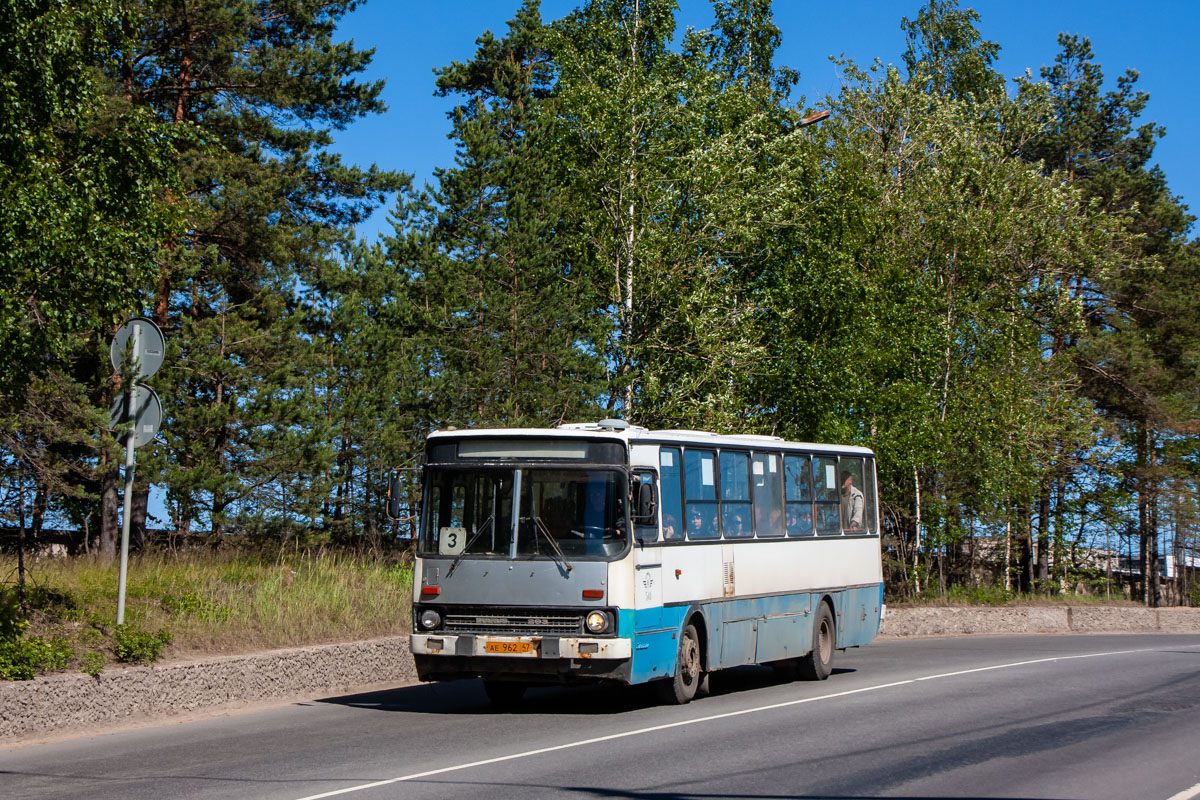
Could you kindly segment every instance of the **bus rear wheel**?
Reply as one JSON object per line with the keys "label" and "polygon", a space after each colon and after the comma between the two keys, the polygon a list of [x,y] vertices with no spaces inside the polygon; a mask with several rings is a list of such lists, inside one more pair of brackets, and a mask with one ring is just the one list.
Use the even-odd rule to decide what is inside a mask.
{"label": "bus rear wheel", "polygon": [[700,653],[699,638],[695,626],[689,623],[684,628],[680,636],[676,672],[672,679],[661,681],[658,686],[662,700],[667,703],[680,705],[688,703],[695,697],[704,677]]}
{"label": "bus rear wheel", "polygon": [[833,615],[828,605],[822,601],[815,619],[811,652],[800,660],[799,669],[800,676],[806,680],[824,680],[831,674],[832,670],[836,638],[836,630]]}
{"label": "bus rear wheel", "polygon": [[501,709],[511,709],[518,705],[524,695],[527,688],[526,684],[518,682],[499,681],[484,679],[483,684],[486,695],[494,706]]}

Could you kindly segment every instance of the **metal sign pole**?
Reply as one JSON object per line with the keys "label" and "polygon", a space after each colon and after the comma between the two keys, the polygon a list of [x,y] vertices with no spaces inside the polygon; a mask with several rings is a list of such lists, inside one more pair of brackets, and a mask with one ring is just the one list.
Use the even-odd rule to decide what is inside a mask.
{"label": "metal sign pole", "polygon": [[[132,417],[131,426],[126,435],[125,478],[118,590],[118,600],[116,624],[121,626],[124,622],[124,613],[128,564],[128,555],[131,517],[134,467],[134,449],[137,420],[137,410],[132,407],[135,401],[134,379],[128,387],[128,408]],[[140,328],[135,326],[132,331],[132,353],[139,353],[141,335]]]}
{"label": "metal sign pole", "polygon": [[117,624],[124,624],[124,614],[130,530],[130,519],[132,511],[132,500],[134,465],[134,433],[131,429],[126,435],[125,478],[123,512],[118,591]]}

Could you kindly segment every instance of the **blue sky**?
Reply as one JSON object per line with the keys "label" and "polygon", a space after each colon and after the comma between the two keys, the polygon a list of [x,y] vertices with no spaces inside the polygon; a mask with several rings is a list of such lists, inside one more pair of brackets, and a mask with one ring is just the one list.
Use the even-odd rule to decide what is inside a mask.
{"label": "blue sky", "polygon": [[[1002,45],[997,68],[1009,79],[1054,61],[1059,31],[1088,36],[1109,84],[1128,67],[1140,71],[1139,87],[1150,94],[1150,103],[1142,119],[1166,126],[1167,136],[1159,141],[1153,159],[1163,167],[1171,189],[1200,216],[1200,167],[1193,148],[1200,140],[1200,94],[1195,87],[1194,53],[1200,34],[1200,0],[1149,0],[1139,3],[1098,0],[963,0],[960,6],[974,8],[980,15],[978,26],[985,38]],[[429,180],[435,167],[452,164],[453,145],[446,137],[451,100],[433,97],[433,70],[452,61],[469,59],[475,51],[475,40],[486,28],[502,35],[520,0],[462,0],[445,4],[372,0],[343,20],[338,37],[377,51],[368,77],[387,79],[383,97],[390,109],[386,114],[357,122],[337,135],[337,148],[348,162],[400,170],[413,174],[418,186]],[[905,43],[899,22],[903,16],[915,17],[921,0],[837,2],[801,0],[775,0],[775,20],[784,37],[776,62],[800,71],[798,90],[810,103],[840,88],[839,73],[828,57],[843,54],[863,65],[876,59],[899,64]],[[710,0],[681,0],[677,27],[707,28],[712,22]],[[542,0],[543,20],[558,18],[578,5],[572,0]],[[360,227],[360,234],[372,239],[388,227],[384,210]]]}

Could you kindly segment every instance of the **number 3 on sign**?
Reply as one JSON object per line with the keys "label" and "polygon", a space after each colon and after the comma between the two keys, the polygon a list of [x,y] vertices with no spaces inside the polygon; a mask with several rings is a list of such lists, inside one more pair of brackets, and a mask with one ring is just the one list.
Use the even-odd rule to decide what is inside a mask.
{"label": "number 3 on sign", "polygon": [[438,550],[440,555],[457,555],[461,553],[465,547],[466,541],[466,529],[459,527],[443,527],[439,529],[439,545]]}

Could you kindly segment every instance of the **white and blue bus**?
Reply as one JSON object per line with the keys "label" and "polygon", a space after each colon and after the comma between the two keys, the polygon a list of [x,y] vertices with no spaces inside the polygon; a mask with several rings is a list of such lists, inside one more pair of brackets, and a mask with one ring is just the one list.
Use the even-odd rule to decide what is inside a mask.
{"label": "white and blue bus", "polygon": [[784,672],[822,680],[830,674],[835,650],[864,645],[876,635],[883,610],[881,558],[874,456],[867,448],[788,442],[776,437],[648,430],[616,420],[546,429],[481,429],[433,432],[426,441],[422,513],[414,577],[412,654],[422,681],[481,677],[489,697],[498,704],[516,703],[529,685],[605,681],[633,684],[655,681],[668,702],[690,702],[711,671],[747,664],[770,664]]}

